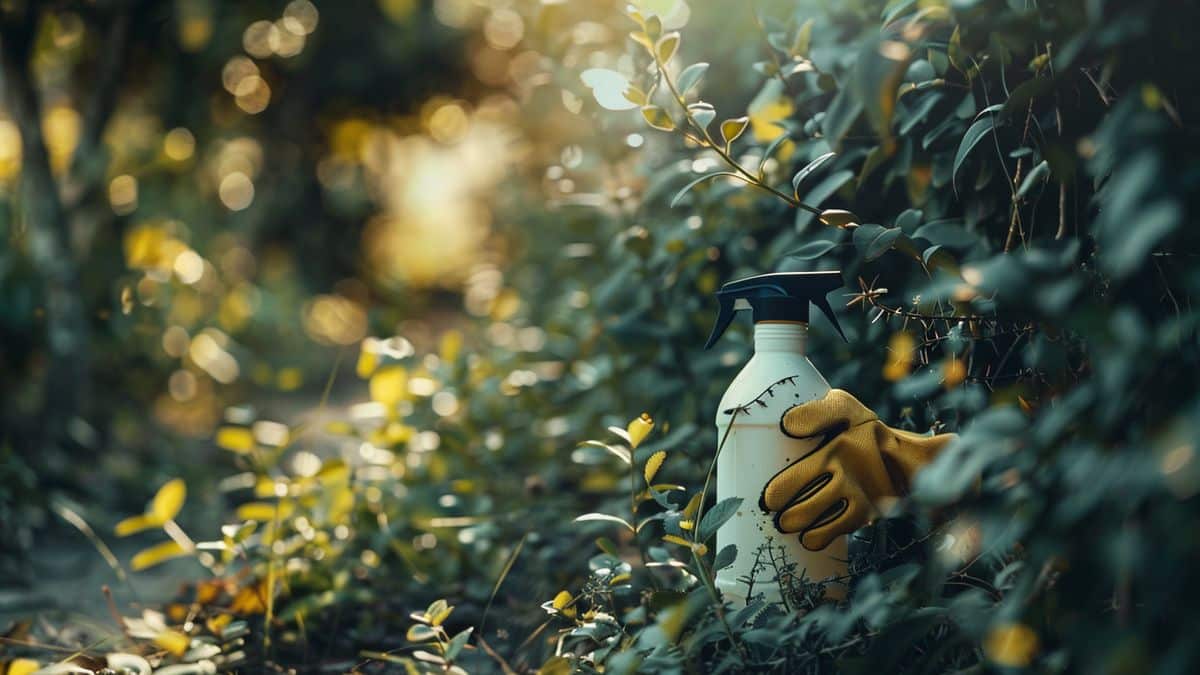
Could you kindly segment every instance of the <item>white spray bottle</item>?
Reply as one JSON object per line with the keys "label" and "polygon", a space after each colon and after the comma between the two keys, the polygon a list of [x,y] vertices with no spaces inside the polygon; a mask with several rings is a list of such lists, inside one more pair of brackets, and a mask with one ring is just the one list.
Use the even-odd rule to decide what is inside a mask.
{"label": "white spray bottle", "polygon": [[[840,272],[767,273],[727,283],[718,291],[719,313],[706,349],[718,340],[739,310],[751,309],[754,323],[754,354],[728,387],[719,404],[716,420],[719,454],[717,466],[717,500],[740,496],[743,501],[736,514],[717,531],[717,550],[733,543],[738,553],[735,564],[718,572],[716,584],[727,597],[745,602],[750,594],[778,602],[781,594],[779,583],[767,557],[768,544],[788,562],[796,563],[795,574],[803,572],[810,581],[846,574],[847,537],[839,537],[820,552],[804,548],[798,535],[778,533],[771,517],[760,510],[759,501],[764,485],[782,469],[813,450],[817,441],[802,441],[785,435],[781,429],[782,416],[792,406],[823,397],[831,387],[805,355],[810,303],[818,307],[846,339],[825,296],[843,285]],[[747,584],[758,557],[761,561],[752,590]]]}

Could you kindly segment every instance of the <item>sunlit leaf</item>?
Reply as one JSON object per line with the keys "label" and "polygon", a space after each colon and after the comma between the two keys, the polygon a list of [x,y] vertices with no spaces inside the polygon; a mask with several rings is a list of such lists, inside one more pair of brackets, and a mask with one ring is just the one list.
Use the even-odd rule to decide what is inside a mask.
{"label": "sunlit leaf", "polygon": [[730,145],[733,141],[740,137],[747,127],[749,123],[749,117],[743,115],[743,117],[728,119],[721,123],[720,128],[721,134],[726,146]]}
{"label": "sunlit leaf", "polygon": [[593,440],[583,442],[580,445],[599,448],[603,449],[617,457],[627,464],[632,464],[632,456],[629,449],[619,446],[612,445]]}
{"label": "sunlit leaf", "polygon": [[661,63],[666,64],[675,53],[680,42],[680,34],[677,32],[673,32],[663,35],[656,44],[656,53]]}
{"label": "sunlit leaf", "polygon": [[631,531],[635,531],[633,525],[621,518],[607,514],[597,513],[590,513],[576,517],[573,522],[589,522],[598,521],[609,522],[619,524]]}
{"label": "sunlit leaf", "polygon": [[793,57],[808,58],[810,49],[814,20],[810,17],[801,26],[797,31],[789,51]]}
{"label": "sunlit leaf", "polygon": [[647,484],[651,484],[656,475],[664,462],[667,452],[660,450],[650,456],[647,460],[644,469],[644,477]]}
{"label": "sunlit leaf", "polygon": [[845,210],[833,209],[828,209],[821,212],[819,218],[823,224],[834,227],[844,228],[852,225],[857,224],[857,216],[850,212]]}
{"label": "sunlit leaf", "polygon": [[145,514],[143,514],[127,518],[121,521],[115,526],[115,535],[122,537],[162,525]]}
{"label": "sunlit leaf", "polygon": [[189,551],[176,542],[172,540],[145,549],[134,555],[131,561],[131,568],[135,571],[140,571],[174,558],[188,555]]}
{"label": "sunlit leaf", "polygon": [[675,129],[675,124],[667,112],[662,107],[655,105],[642,106],[641,111],[644,119],[651,127],[665,131],[671,131]]}
{"label": "sunlit leaf", "polygon": [[646,413],[642,413],[639,417],[630,422],[626,430],[631,447],[635,450],[648,435],[654,427],[654,423],[651,417]]}
{"label": "sunlit leaf", "polygon": [[186,498],[186,483],[181,479],[173,479],[162,486],[155,495],[150,505],[147,515],[156,522],[161,524],[174,519],[179,512]]}
{"label": "sunlit leaf", "polygon": [[601,68],[592,68],[582,72],[580,77],[584,84],[590,88],[597,103],[606,109],[615,111],[630,110],[639,106],[624,95],[630,84],[628,78],[613,70]]}
{"label": "sunlit leaf", "polygon": [[185,634],[178,631],[168,630],[156,636],[152,642],[156,645],[177,657],[183,656],[186,652],[192,640]]}

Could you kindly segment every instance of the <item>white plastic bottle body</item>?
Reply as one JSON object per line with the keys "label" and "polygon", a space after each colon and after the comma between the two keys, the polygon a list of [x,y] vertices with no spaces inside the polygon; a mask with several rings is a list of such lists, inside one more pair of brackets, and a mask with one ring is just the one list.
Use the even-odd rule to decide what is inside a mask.
{"label": "white plastic bottle body", "polygon": [[814,443],[785,436],[780,427],[783,414],[794,405],[823,397],[831,387],[805,356],[807,324],[796,322],[761,322],[754,325],[755,353],[724,393],[716,415],[717,443],[723,442],[717,464],[717,501],[736,496],[744,500],[734,516],[717,531],[717,551],[730,544],[736,545],[738,554],[735,564],[717,573],[716,584],[728,598],[745,601],[749,593],[777,602],[781,593],[772,568],[759,569],[752,590],[745,582],[754,568],[757,553],[769,544],[789,562],[796,563],[795,573],[803,571],[810,581],[846,574],[846,537],[838,537],[826,549],[816,552],[804,548],[797,534],[783,534],[776,530],[771,516],[762,512],[758,503],[764,485],[781,470],[813,449]]}

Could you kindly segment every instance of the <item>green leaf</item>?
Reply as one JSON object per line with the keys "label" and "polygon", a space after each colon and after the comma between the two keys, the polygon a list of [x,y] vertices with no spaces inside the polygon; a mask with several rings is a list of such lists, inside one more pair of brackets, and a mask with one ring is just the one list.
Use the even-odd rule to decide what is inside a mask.
{"label": "green leaf", "polygon": [[787,257],[805,260],[815,259],[827,253],[838,245],[834,242],[826,240],[817,240],[808,243],[798,249],[788,253]]}
{"label": "green leaf", "polygon": [[800,186],[806,178],[827,162],[835,157],[838,154],[834,152],[828,152],[819,156],[810,162],[796,173],[792,180],[792,184],[795,196],[799,198],[798,192]]}
{"label": "green leaf", "polygon": [[406,635],[406,639],[411,642],[416,642],[421,643],[431,641],[436,639],[438,633],[434,628],[421,624],[415,624],[408,629]]}
{"label": "green leaf", "polygon": [[730,497],[719,502],[705,513],[699,524],[697,533],[699,541],[704,542],[711,538],[719,528],[734,516],[744,500],[738,497]]}
{"label": "green leaf", "polygon": [[718,571],[730,566],[735,562],[737,554],[737,547],[733,543],[722,548],[714,558],[713,569]]}
{"label": "green leaf", "polygon": [[679,75],[677,79],[676,86],[681,96],[685,95],[702,80],[709,67],[708,63],[703,62],[693,64],[684,69]]}
{"label": "green leaf", "polygon": [[749,117],[743,116],[741,117],[728,119],[721,123],[720,130],[723,139],[727,147],[743,133],[749,124]]}
{"label": "green leaf", "polygon": [[830,104],[822,121],[822,131],[827,141],[832,145],[836,145],[849,130],[862,112],[863,106],[861,100],[846,89],[841,89]]}
{"label": "green leaf", "polygon": [[814,19],[808,18],[797,31],[789,51],[792,57],[807,58],[810,50]]}
{"label": "green leaf", "polygon": [[667,112],[662,107],[655,105],[642,106],[641,111],[644,118],[649,125],[654,128],[665,131],[673,131],[675,128],[675,124]]}
{"label": "green leaf", "polygon": [[993,117],[986,116],[974,122],[964,135],[960,143],[954,159],[952,174],[952,183],[962,164],[973,148],[989,133],[993,131],[995,124]]}
{"label": "green leaf", "polygon": [[190,552],[175,541],[167,541],[145,549],[134,555],[131,561],[131,567],[133,571],[140,571],[177,557],[188,555]]}
{"label": "green leaf", "polygon": [[687,106],[688,113],[702,129],[706,129],[716,116],[715,110],[711,104],[702,101],[698,101]]}
{"label": "green leaf", "polygon": [[685,195],[694,187],[707,180],[720,176],[726,176],[739,177],[736,173],[724,171],[704,175],[691,181],[682,188],[675,194],[670,203],[670,207],[674,208]]}
{"label": "green leaf", "polygon": [[475,627],[468,627],[453,637],[445,650],[445,657],[447,661],[453,661],[466,645]]}
{"label": "green leaf", "polygon": [[868,224],[859,226],[855,231],[853,237],[854,244],[862,253],[865,260],[873,260],[883,255],[886,251],[890,250],[902,233],[899,228],[885,228],[878,225]]}
{"label": "green leaf", "polygon": [[785,142],[791,140],[790,135],[786,133],[780,135],[767,146],[764,150],[758,166],[758,174],[760,178],[764,175],[766,162],[771,158],[776,150]]}
{"label": "green leaf", "polygon": [[590,88],[597,103],[606,109],[616,111],[629,110],[639,106],[626,97],[626,92],[631,85],[628,79],[624,75],[612,70],[601,68],[592,68],[582,72],[580,77],[584,84]]}
{"label": "green leaf", "polygon": [[1030,171],[1023,180],[1017,193],[1017,198],[1024,198],[1038,182],[1049,176],[1050,168],[1047,161],[1043,160]]}

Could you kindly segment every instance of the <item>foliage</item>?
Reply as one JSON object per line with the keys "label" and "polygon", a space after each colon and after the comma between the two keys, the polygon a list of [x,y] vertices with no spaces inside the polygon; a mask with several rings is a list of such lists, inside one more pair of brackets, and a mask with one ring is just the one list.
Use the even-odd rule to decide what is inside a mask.
{"label": "foliage", "polygon": [[[482,294],[479,324],[420,355],[404,337],[367,338],[354,368],[372,402],[270,435],[245,414],[215,433],[239,473],[222,483],[235,514],[222,529],[183,534],[171,488],[134,523],[158,528],[211,574],[181,606],[196,640],[218,642],[226,626],[249,619],[251,658],[301,665],[316,653],[412,670],[938,672],[1028,669],[1044,672],[1191,672],[1198,660],[1187,599],[1196,592],[1197,399],[1195,249],[1196,133],[1187,115],[1200,101],[1187,66],[1196,7],[1167,2],[1018,4],[987,0],[737,4],[742,17],[679,1],[641,0],[624,16],[601,3],[523,4],[527,71],[516,82],[528,138],[544,171],[512,177],[496,208],[509,215],[495,226],[520,255]],[[746,332],[732,332],[716,353],[698,350],[712,316],[711,294],[721,281],[770,270],[842,269],[847,279],[846,344],[815,316],[811,357],[833,385],[850,390],[887,420],[906,429],[959,431],[962,436],[925,470],[897,512],[854,535],[850,579],[808,580],[774,551],[713,550],[711,535],[738,505],[705,503],[718,442],[710,426],[719,394],[750,352]],[[762,574],[790,588],[782,604],[723,602],[710,579],[736,555],[755,556]],[[607,427],[610,437],[578,443]]]}

